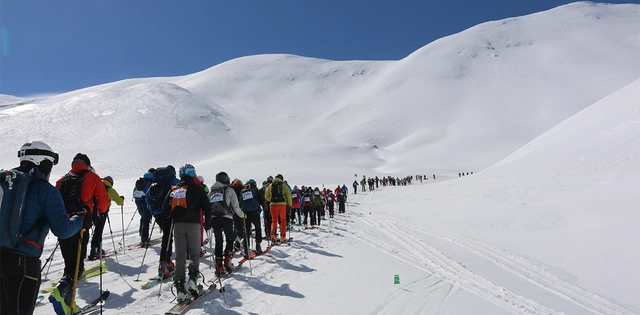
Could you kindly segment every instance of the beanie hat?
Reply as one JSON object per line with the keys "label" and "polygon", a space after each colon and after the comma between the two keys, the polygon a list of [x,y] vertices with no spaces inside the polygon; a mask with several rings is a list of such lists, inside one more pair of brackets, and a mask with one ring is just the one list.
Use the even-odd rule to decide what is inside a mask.
{"label": "beanie hat", "polygon": [[87,155],[80,153],[78,153],[74,156],[73,161],[73,162],[77,161],[81,161],[83,163],[88,167],[91,167],[90,160]]}

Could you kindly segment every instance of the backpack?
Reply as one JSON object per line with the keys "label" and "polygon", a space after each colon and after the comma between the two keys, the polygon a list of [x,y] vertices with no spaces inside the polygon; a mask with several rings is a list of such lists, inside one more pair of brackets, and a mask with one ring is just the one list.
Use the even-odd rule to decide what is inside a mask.
{"label": "backpack", "polygon": [[140,199],[144,198],[146,194],[145,194],[144,190],[146,186],[147,181],[145,178],[141,177],[135,182],[135,189],[133,194],[134,198],[139,199]]}
{"label": "backpack", "polygon": [[293,203],[297,202],[299,199],[299,190],[295,190],[291,192],[292,200]]}
{"label": "backpack", "polygon": [[149,206],[153,210],[152,214],[156,215],[162,212],[163,203],[166,196],[171,188],[171,181],[174,176],[174,172],[171,168],[165,167],[161,167],[156,169],[153,181],[147,193],[151,202]]}
{"label": "backpack", "polygon": [[256,189],[249,188],[245,189],[241,192],[241,200],[240,204],[241,208],[245,213],[258,211],[260,207],[260,205],[257,198],[256,197]]}
{"label": "backpack", "polygon": [[212,209],[212,215],[218,217],[228,215],[233,215],[233,213],[227,202],[226,197],[226,190],[229,186],[222,186],[224,187],[219,187],[211,190],[210,197],[209,197]]}
{"label": "backpack", "polygon": [[69,173],[62,178],[59,183],[59,190],[65,205],[66,212],[69,214],[73,214],[85,211],[90,211],[91,209],[86,203],[82,201],[81,196],[82,188],[84,180],[84,175],[90,170],[84,170],[77,173],[78,174]]}
{"label": "backpack", "polygon": [[20,229],[22,221],[25,201],[28,188],[31,181],[35,179],[21,171],[17,170],[0,170],[0,224],[2,232],[0,234],[0,244],[2,248],[2,253],[10,249],[16,248],[23,243],[23,238],[36,228],[41,228],[43,218],[37,224],[32,227],[25,233],[20,233]]}
{"label": "backpack", "polygon": [[326,197],[328,205],[329,204],[333,204],[334,202],[334,197],[333,199],[334,195],[332,194],[328,194]]}
{"label": "backpack", "polygon": [[271,198],[270,202],[272,203],[279,202],[283,202],[285,201],[284,197],[283,192],[282,182],[273,182],[271,185]]}
{"label": "backpack", "polygon": [[324,201],[321,195],[319,190],[314,190],[313,200],[313,204],[316,206],[322,206],[324,203]]}
{"label": "backpack", "polygon": [[175,220],[182,220],[190,217],[194,214],[188,210],[187,195],[188,187],[190,186],[186,185],[176,185],[172,186],[169,195],[172,199],[171,200],[171,217]]}
{"label": "backpack", "polygon": [[306,192],[305,193],[302,199],[303,207],[309,207],[313,206],[313,203],[312,196],[310,193]]}

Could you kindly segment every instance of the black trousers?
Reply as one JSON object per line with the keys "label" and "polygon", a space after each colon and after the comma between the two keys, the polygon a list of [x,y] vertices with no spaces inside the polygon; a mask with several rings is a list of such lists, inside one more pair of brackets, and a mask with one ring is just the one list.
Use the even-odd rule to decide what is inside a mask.
{"label": "black trousers", "polygon": [[32,314],[35,308],[35,304],[41,281],[41,277],[40,266],[41,262],[39,258],[28,257],[8,252],[0,255],[0,315],[19,314]]}
{"label": "black trousers", "polygon": [[310,220],[310,224],[313,225],[317,225],[316,218],[316,212],[313,206],[308,206],[310,207],[305,207],[303,208],[304,218],[304,225],[307,225],[309,215],[311,217]]}
{"label": "black trousers", "polygon": [[172,219],[162,214],[158,215],[155,215],[155,221],[159,226],[162,230],[163,235],[162,238],[162,242],[160,256],[160,262],[171,262],[172,250],[173,239],[172,234]]}
{"label": "black trousers", "polygon": [[97,248],[101,247],[103,233],[105,224],[107,220],[107,215],[108,214],[104,213],[100,216],[96,216],[94,222],[94,228],[93,235],[91,241],[91,247],[93,248]]}
{"label": "black trousers", "polygon": [[[247,212],[246,215],[247,216],[245,220],[245,235],[251,236],[251,226],[252,224],[255,228],[256,233],[255,240],[256,238],[256,243],[260,244],[262,241],[262,234],[261,229],[262,231],[261,224],[260,211],[255,211],[257,212]],[[246,243],[246,238],[245,241]]]}
{"label": "black trousers", "polygon": [[[63,276],[68,276],[72,281],[74,278],[78,252],[80,250],[80,263],[78,267],[78,277],[80,277],[84,270],[84,260],[87,255],[87,245],[89,241],[89,231],[88,229],[83,232],[79,232],[67,239],[59,239],[59,245],[65,264]],[[78,243],[82,234],[82,245],[80,249],[78,248]]]}
{"label": "black trousers", "polygon": [[[216,258],[223,258],[223,247],[224,249],[224,253],[233,251],[233,244],[235,237],[234,229],[233,225],[234,223],[232,219],[221,217],[215,217],[215,215],[212,219],[212,227],[214,235],[215,241],[215,245],[214,254]],[[224,233],[224,239],[222,238]],[[224,242],[226,239],[226,245]]]}

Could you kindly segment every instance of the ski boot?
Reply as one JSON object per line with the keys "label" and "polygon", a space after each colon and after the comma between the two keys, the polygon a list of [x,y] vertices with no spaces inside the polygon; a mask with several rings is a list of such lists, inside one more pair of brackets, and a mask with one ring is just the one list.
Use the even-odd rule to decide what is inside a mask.
{"label": "ski boot", "polygon": [[180,277],[175,277],[173,286],[175,287],[176,291],[176,296],[178,303],[182,303],[189,299],[189,294],[185,288],[185,282],[184,278]]}
{"label": "ski boot", "polygon": [[194,299],[197,299],[200,293],[202,286],[198,285],[198,281],[200,280],[202,276],[200,274],[198,270],[190,270],[189,273],[189,280],[187,285],[187,289],[191,295]]}
{"label": "ski boot", "polygon": [[225,272],[223,265],[223,258],[219,257],[216,257],[215,259],[215,263],[216,267],[215,274],[217,277],[220,277],[224,276]]}
{"label": "ski boot", "polygon": [[234,254],[232,254],[234,253],[230,251],[226,253],[225,252],[224,263],[224,267],[226,272],[228,273],[232,273],[233,271],[233,265],[231,262],[232,259]]}
{"label": "ski boot", "polygon": [[[59,315],[64,315],[71,314],[71,308],[70,306],[72,298],[72,290],[73,282],[67,275],[60,280],[60,282],[57,287],[53,289],[48,299],[54,308],[55,313]],[[73,313],[76,313],[80,311],[80,307],[76,304],[74,307]]]}

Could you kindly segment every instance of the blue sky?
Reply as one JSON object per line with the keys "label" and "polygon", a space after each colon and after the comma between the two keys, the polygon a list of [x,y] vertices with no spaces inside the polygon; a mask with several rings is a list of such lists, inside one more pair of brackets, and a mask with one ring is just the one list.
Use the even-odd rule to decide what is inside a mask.
{"label": "blue sky", "polygon": [[[488,1],[466,0],[430,1],[330,0],[315,1],[295,0],[243,0],[227,1],[125,0],[97,1],[1,0],[0,5],[0,93],[21,96],[64,92],[129,78],[186,75],[238,57],[259,54],[283,53],[334,60],[399,60],[428,43],[484,22],[538,12],[571,2],[556,0],[494,0]],[[612,3],[638,3],[633,1],[608,1]]]}

